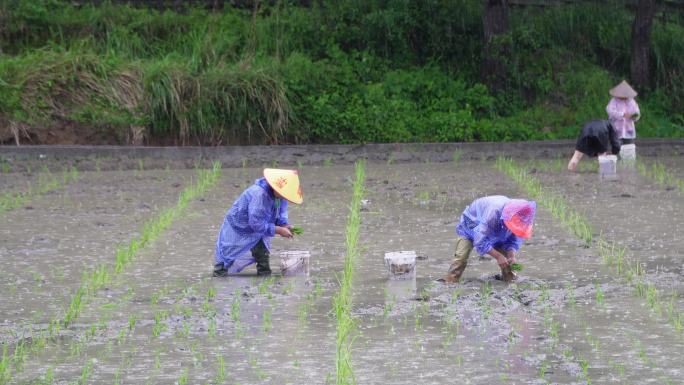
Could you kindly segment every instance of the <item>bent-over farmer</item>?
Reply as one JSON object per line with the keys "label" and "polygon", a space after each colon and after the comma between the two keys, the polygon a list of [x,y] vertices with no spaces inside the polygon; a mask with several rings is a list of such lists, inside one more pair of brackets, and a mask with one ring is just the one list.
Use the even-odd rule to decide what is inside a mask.
{"label": "bent-over farmer", "polygon": [[303,198],[297,170],[272,169],[266,168],[263,172],[264,177],[256,180],[254,184],[241,193],[227,213],[219,232],[215,253],[214,276],[223,276],[238,273],[248,266],[256,262],[257,275],[270,275],[271,271],[269,262],[270,254],[270,239],[277,234],[286,238],[291,238],[294,234],[289,230],[293,227],[288,223],[288,201],[297,204],[302,204]]}
{"label": "bent-over farmer", "polygon": [[513,272],[510,265],[516,261],[515,254],[523,243],[523,239],[529,238],[532,234],[533,221],[535,216],[536,202],[520,199],[511,199],[505,196],[495,195],[476,199],[464,210],[456,229],[458,235],[456,246],[455,258],[448,271],[447,275],[441,280],[447,283],[457,283],[466,267],[469,256],[473,248],[481,255],[488,254],[496,259],[501,269],[501,279],[505,281],[515,280],[516,276]]}
{"label": "bent-over farmer", "polygon": [[574,171],[582,157],[586,155],[594,157],[607,154],[609,143],[610,145],[612,154],[616,155],[620,153],[621,144],[618,134],[609,121],[605,120],[593,120],[584,125],[577,140],[574,154],[568,164],[568,171]]}

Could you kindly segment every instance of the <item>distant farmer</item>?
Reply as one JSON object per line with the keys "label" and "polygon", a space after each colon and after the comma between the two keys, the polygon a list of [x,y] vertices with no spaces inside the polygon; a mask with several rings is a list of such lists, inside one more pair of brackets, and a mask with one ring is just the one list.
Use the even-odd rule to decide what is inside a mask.
{"label": "distant farmer", "polygon": [[215,253],[214,276],[223,276],[238,273],[248,266],[256,262],[257,275],[270,275],[271,271],[269,263],[270,251],[270,239],[277,234],[286,238],[294,237],[288,219],[288,201],[297,204],[302,204],[303,198],[297,171],[293,170],[272,169],[266,168],[263,172],[264,177],[258,179],[238,197],[226,214],[218,236]]}
{"label": "distant farmer", "polygon": [[612,97],[606,108],[609,119],[612,125],[615,129],[622,144],[633,144],[636,134],[634,122],[638,121],[640,117],[640,110],[634,98],[637,96],[637,92],[624,80],[622,82],[610,90],[609,92]]}
{"label": "distant farmer", "polygon": [[568,169],[573,172],[584,155],[595,157],[599,155],[605,155],[608,150],[608,145],[610,144],[612,154],[616,155],[619,154],[621,146],[617,133],[609,121],[605,120],[595,120],[589,122],[584,125],[577,140],[574,154],[568,165]]}
{"label": "distant farmer", "polygon": [[510,265],[516,261],[515,254],[523,243],[523,239],[529,238],[532,234],[533,221],[535,216],[536,202],[519,199],[511,199],[505,196],[495,195],[476,199],[464,210],[456,229],[458,235],[456,246],[455,258],[448,271],[447,275],[441,280],[447,283],[457,283],[466,267],[469,256],[473,248],[481,255],[488,254],[496,259],[501,269],[501,278],[504,282],[513,280],[517,277],[513,272]]}

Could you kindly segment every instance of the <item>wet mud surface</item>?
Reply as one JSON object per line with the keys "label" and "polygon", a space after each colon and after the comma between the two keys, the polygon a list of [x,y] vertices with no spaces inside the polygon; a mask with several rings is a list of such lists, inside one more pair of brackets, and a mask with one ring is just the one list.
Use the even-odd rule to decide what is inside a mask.
{"label": "wet mud surface", "polygon": [[[462,209],[475,198],[493,193],[521,197],[516,183],[494,170],[492,161],[463,160],[456,163],[369,164],[362,208],[361,251],[354,278],[354,310],[358,334],[353,344],[352,358],[357,384],[439,384],[457,381],[472,384],[512,383],[527,384],[645,383],[678,384],[683,374],[680,362],[684,336],[651,310],[631,286],[605,267],[595,248],[587,247],[543,208],[538,209],[534,237],[524,244],[517,258],[524,266],[515,283],[497,281],[498,265],[490,258],[472,254],[461,283],[452,285],[437,283],[451,262],[455,244],[455,226]],[[141,253],[114,282],[89,301],[77,321],[26,362],[13,383],[36,383],[50,368],[56,383],[73,383],[87,373],[88,383],[234,383],[321,384],[335,382],[335,325],[331,301],[338,289],[336,275],[343,266],[345,221],[351,196],[352,166],[301,167],[305,204],[290,207],[290,221],[305,228],[305,234],[292,240],[274,239],[271,264],[276,275],[270,278],[256,277],[253,266],[237,277],[211,278],[215,235],[226,211],[236,196],[260,174],[260,168],[225,169],[217,186],[188,206],[186,214]],[[597,230],[629,247],[634,256],[643,257],[648,277],[675,289],[681,280],[681,221],[682,198],[637,176],[601,185],[589,171],[571,175],[541,168],[534,174],[586,215]],[[61,239],[57,263],[65,272],[65,282],[77,280],[84,261],[100,258],[97,250],[110,257],[116,243],[129,239],[145,216],[174,201],[180,189],[169,186],[186,182],[190,174],[151,172],[137,182],[125,171],[118,183],[133,201],[123,199],[100,181],[85,179],[66,187],[79,197],[45,196],[32,202],[31,214],[42,213],[56,219],[38,223],[42,233]],[[37,292],[26,271],[38,257],[24,250],[39,244],[22,234],[36,229],[37,218],[19,209],[8,213],[14,226],[0,225],[2,266],[11,266],[16,285],[21,297],[2,301],[2,342],[15,341],[17,335],[28,337],[24,321],[33,322],[33,328],[46,327],[32,313],[46,304],[29,297],[66,298],[70,285],[51,282],[57,289]],[[412,250],[418,254],[416,280],[390,280],[383,260],[386,252]],[[308,277],[280,277],[277,253],[284,250],[310,250],[312,271]],[[614,221],[632,212],[652,212],[657,221],[629,217],[632,231]],[[91,223],[100,217],[112,226],[106,235]],[[142,214],[140,204],[151,205],[151,212]]]}

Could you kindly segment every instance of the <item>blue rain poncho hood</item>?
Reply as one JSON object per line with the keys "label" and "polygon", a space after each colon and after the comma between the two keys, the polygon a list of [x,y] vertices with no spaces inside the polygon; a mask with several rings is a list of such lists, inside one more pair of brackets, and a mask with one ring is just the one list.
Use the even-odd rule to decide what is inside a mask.
{"label": "blue rain poncho hood", "polygon": [[485,255],[494,248],[506,251],[512,250],[517,251],[523,243],[523,239],[513,234],[505,225],[503,221],[503,208],[511,199],[505,196],[496,195],[479,198],[475,200],[463,211],[460,221],[457,225],[456,231],[458,235],[471,241],[477,252],[481,255]]}
{"label": "blue rain poncho hood", "polygon": [[218,235],[215,253],[215,264],[222,263],[229,273],[237,273],[256,261],[249,252],[260,240],[264,240],[264,244],[270,252],[270,240],[275,234],[275,226],[288,226],[287,201],[276,197],[273,190],[264,178],[259,178],[238,197],[226,214]]}

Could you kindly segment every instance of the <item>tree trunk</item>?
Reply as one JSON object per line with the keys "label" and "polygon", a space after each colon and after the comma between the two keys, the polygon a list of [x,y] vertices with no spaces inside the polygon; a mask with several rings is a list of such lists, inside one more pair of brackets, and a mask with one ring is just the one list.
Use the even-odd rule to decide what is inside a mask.
{"label": "tree trunk", "polygon": [[650,88],[650,73],[649,69],[650,55],[650,42],[651,28],[656,8],[656,4],[655,0],[639,0],[635,18],[632,29],[631,63],[630,64],[631,80],[634,85],[639,88]]}
{"label": "tree trunk", "polygon": [[484,40],[483,59],[481,63],[480,73],[482,81],[493,91],[498,91],[505,88],[506,80],[506,66],[504,60],[508,51],[508,45],[496,40],[497,36],[507,33],[509,29],[508,13],[508,7],[507,0],[484,0],[483,24],[484,30]]}

